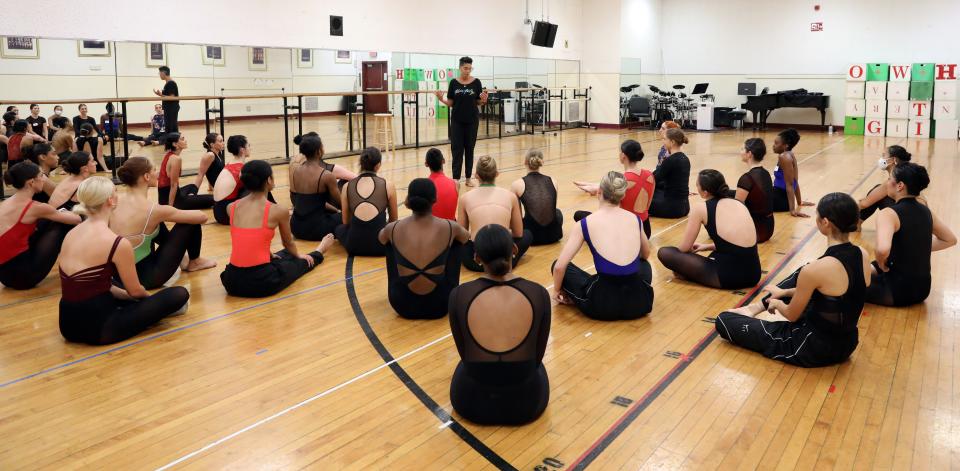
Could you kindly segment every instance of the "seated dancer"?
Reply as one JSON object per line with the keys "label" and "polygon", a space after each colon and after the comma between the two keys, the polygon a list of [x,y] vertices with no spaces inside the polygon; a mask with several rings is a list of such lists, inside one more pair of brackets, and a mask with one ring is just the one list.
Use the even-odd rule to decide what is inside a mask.
{"label": "seated dancer", "polygon": [[[150,160],[144,157],[131,157],[117,170],[117,176],[130,189],[119,197],[119,204],[110,223],[110,230],[121,235],[133,245],[134,258],[140,283],[147,289],[155,289],[169,281],[181,268],[188,272],[216,267],[216,262],[200,257],[202,238],[201,225],[207,221],[207,216],[199,210],[181,210],[169,205],[161,205],[148,200],[148,189],[157,185],[157,172]],[[168,231],[165,222],[175,223],[174,227]]]}
{"label": "seated dancer", "polygon": [[[893,145],[888,148],[881,159],[878,160],[878,165],[881,170],[886,172],[884,182],[876,185],[868,191],[867,195],[858,202],[860,210],[860,218],[861,222],[866,220],[878,210],[884,209],[893,205],[896,201],[887,195],[887,189],[885,183],[891,176],[894,169],[897,165],[911,161],[912,155],[901,146],[897,145]],[[918,196],[918,201],[923,202],[923,198]]]}
{"label": "seated dancer", "polygon": [[339,209],[341,196],[336,177],[323,166],[321,158],[323,145],[319,137],[309,136],[301,140],[299,147],[300,153],[308,159],[295,170],[290,181],[290,193],[293,206],[293,213],[291,217],[291,230],[295,237],[302,240],[317,241],[332,233],[343,219]]}
{"label": "seated dancer", "polygon": [[70,122],[66,117],[57,117],[52,121],[61,126],[52,137],[51,142],[55,150],[61,161],[67,159],[71,153],[78,151],[76,143],[76,138],[75,131]]}
{"label": "seated dancer", "polygon": [[761,243],[770,239],[773,235],[775,224],[773,213],[773,191],[770,174],[762,165],[762,160],[766,153],[766,146],[762,139],[756,138],[750,138],[745,141],[741,160],[751,167],[749,171],[743,174],[738,181],[734,197],[746,205],[753,220],[757,236],[757,242]]}
{"label": "seated dancer", "polygon": [[[663,121],[658,129],[658,134],[661,142],[665,142],[666,134],[669,129],[681,129],[680,125],[674,121],[670,120]],[[669,156],[670,154],[665,145],[662,145],[658,153],[656,167],[659,168],[665,158]]]}
{"label": "seated dancer", "polygon": [[50,196],[49,204],[58,209],[71,210],[77,203],[77,191],[81,183],[96,173],[96,162],[92,156],[86,152],[74,152],[66,159],[61,162],[62,167],[68,176],[59,182]]}
{"label": "seated dancer", "polygon": [[664,145],[669,154],[653,172],[655,180],[655,188],[649,210],[650,216],[675,219],[685,217],[690,212],[689,193],[690,163],[688,158],[681,150],[683,145],[689,142],[682,130],[671,128],[665,132]]}
{"label": "seated dancer", "polygon": [[[338,185],[341,189],[349,181],[357,177],[357,174],[340,165],[326,162],[323,160],[324,150],[321,145],[320,154],[320,162],[328,172],[332,172],[338,181]],[[302,164],[307,160],[306,156],[299,154],[291,159],[288,168],[290,180],[292,178],[293,172]],[[315,132],[309,132],[302,135],[295,136],[293,141],[295,145],[299,146],[304,138],[309,137],[313,137],[320,138],[319,134]]]}
{"label": "seated dancer", "polygon": [[474,238],[477,257],[485,272],[480,278],[463,284],[453,290],[449,299],[449,317],[452,334],[461,360],[454,371],[450,388],[450,400],[455,411],[469,421],[484,425],[519,425],[534,421],[543,413],[549,400],[549,380],[542,362],[550,332],[551,308],[549,294],[541,285],[516,276],[510,271],[516,248],[509,230],[497,224],[490,224],[479,230]]}
{"label": "seated dancer", "polygon": [[33,197],[34,201],[48,203],[57,185],[50,178],[52,172],[59,167],[59,157],[49,143],[40,143],[35,145],[31,148],[24,151],[24,158],[35,164],[39,167],[41,174],[40,178],[43,180],[43,191],[36,193]]}
{"label": "seated dancer", "polygon": [[215,184],[220,174],[225,167],[225,163],[223,154],[225,147],[224,137],[217,133],[208,133],[202,144],[206,151],[201,158],[195,179],[193,184],[199,189],[205,177],[208,183],[208,189],[212,192]]}
{"label": "seated dancer", "polygon": [[[652,270],[648,260],[651,248],[639,216],[619,206],[628,189],[629,181],[621,172],[610,172],[601,179],[599,209],[583,219],[570,231],[569,237],[553,267],[555,298],[559,303],[575,305],[588,317],[598,320],[636,319],[651,312],[655,293],[651,286]],[[572,263],[572,259],[579,251],[585,241],[592,254],[597,274],[591,275]]]}
{"label": "seated dancer", "polygon": [[386,251],[378,238],[380,232],[388,222],[396,221],[398,212],[396,190],[394,185],[376,174],[381,165],[382,157],[379,149],[372,147],[365,148],[360,156],[361,174],[345,185],[341,193],[342,223],[334,229],[336,237],[350,255],[359,256],[384,256]]}
{"label": "seated dancer", "polygon": [[65,127],[63,125],[71,121],[63,115],[63,107],[60,105],[54,105],[54,114],[47,119],[48,125],[48,130],[46,136],[48,141],[52,143],[54,135]]}
{"label": "seated dancer", "polygon": [[800,134],[795,129],[787,129],[779,133],[775,139],[772,151],[779,154],[777,165],[774,170],[774,188],[773,192],[774,200],[773,211],[778,212],[789,211],[791,216],[798,217],[810,217],[801,211],[801,206],[813,206],[813,203],[802,200],[799,184],[798,164],[792,150],[800,140]]}
{"label": "seated dancer", "polygon": [[[138,280],[131,243],[109,229],[109,221],[117,204],[117,194],[113,183],[107,178],[95,176],[83,181],[78,190],[79,205],[74,210],[88,216],[86,220],[68,233],[64,241],[59,264],[62,292],[59,308],[59,325],[62,336],[68,341],[99,345],[116,343],[134,336],[152,326],[165,317],[185,312],[189,299],[189,293],[186,288],[178,286],[164,289],[150,295]],[[113,277],[118,277],[125,289],[112,285]]]}
{"label": "seated dancer", "polygon": [[435,148],[429,148],[426,154],[424,165],[430,169],[429,179],[435,184],[437,195],[437,201],[433,206],[433,215],[445,219],[455,221],[459,196],[459,182],[443,174],[443,166],[445,162],[444,156],[440,150]]}
{"label": "seated dancer", "polygon": [[191,210],[208,209],[214,206],[214,196],[208,194],[200,195],[198,187],[193,184],[180,187],[182,163],[181,154],[187,147],[186,137],[178,133],[169,133],[165,145],[166,153],[163,158],[159,172],[157,192],[160,204],[172,206],[179,209]]}
{"label": "seated dancer", "polygon": [[[20,162],[10,167],[3,175],[4,182],[17,190],[11,197],[0,202],[0,283],[6,287],[20,290],[31,289],[40,283],[49,273],[57,259],[65,236],[72,226],[81,222],[80,217],[72,213],[57,210],[45,203],[37,202],[33,199],[36,193],[42,192],[45,179],[39,168],[31,162]],[[59,224],[38,224],[41,218]]]}
{"label": "seated dancer", "polygon": [[[644,233],[649,240],[651,234],[651,225],[649,219],[649,209],[655,189],[656,183],[652,172],[639,167],[639,162],[644,158],[644,154],[640,143],[634,140],[626,140],[621,144],[619,159],[624,169],[623,173],[628,183],[625,195],[620,202],[620,207],[635,214],[642,220]],[[599,185],[580,181],[574,181],[575,186],[595,196],[599,193]],[[591,213],[588,211],[575,211],[574,220],[578,222]]]}
{"label": "seated dancer", "polygon": [[166,132],[165,127],[165,118],[161,104],[155,104],[154,107],[155,114],[151,119],[151,133],[143,141],[137,141],[140,146],[149,146],[155,144],[160,145],[164,145],[164,141]]}
{"label": "seated dancer", "polygon": [[[230,204],[247,195],[247,191],[244,187],[240,175],[241,170],[246,160],[250,157],[251,147],[246,137],[242,135],[235,135],[228,138],[226,147],[231,156],[231,160],[227,162],[214,181],[213,197],[214,201],[213,212],[215,220],[221,225],[230,225],[230,219],[227,209]],[[271,192],[267,192],[267,198],[270,203],[277,204]]]}
{"label": "seated dancer", "polygon": [[[756,240],[756,233],[750,213],[743,204],[729,196],[729,189],[722,174],[710,168],[698,173],[697,188],[704,202],[695,204],[691,211],[680,247],[662,247],[658,252],[658,257],[665,268],[673,271],[675,275],[709,287],[728,289],[746,288],[756,285],[762,275]],[[713,243],[707,244],[695,243],[702,224]],[[702,251],[712,251],[708,258],[698,254]]]}
{"label": "seated dancer", "polygon": [[[473,239],[481,228],[490,224],[498,224],[509,230],[513,236],[517,249],[513,259],[514,267],[530,246],[533,238],[532,232],[524,229],[522,219],[519,200],[511,191],[495,186],[495,180],[499,174],[496,161],[491,156],[485,155],[478,159],[476,173],[480,186],[462,195],[458,207],[458,222],[471,232]],[[474,251],[473,241],[471,239],[462,252],[464,267],[472,271],[480,272],[485,269],[477,263]]]}
{"label": "seated dancer", "polygon": [[14,122],[12,129],[14,133],[9,137],[6,145],[7,153],[7,161],[11,166],[23,160],[23,150],[30,148],[36,143],[41,143],[33,136],[28,134],[29,126],[28,121],[19,119]]}
{"label": "seated dancer", "polygon": [[[715,329],[720,336],[734,344],[762,354],[768,358],[803,367],[821,367],[843,362],[853,353],[858,344],[857,323],[863,309],[866,291],[870,281],[867,251],[849,242],[849,233],[856,231],[858,222],[857,204],[850,196],[842,193],[831,193],[822,198],[816,208],[816,222],[819,232],[826,236],[828,247],[820,258],[802,267],[777,285],[764,288],[769,293],[762,302],[723,312],[716,317]],[[775,315],[759,315],[768,310]]]}
{"label": "seated dancer", "polygon": [[87,152],[97,161],[97,171],[102,172],[111,169],[103,156],[104,146],[104,140],[100,135],[95,125],[88,123],[84,123],[78,131],[76,139],[76,147],[78,151]]}
{"label": "seated dancer", "polygon": [[530,230],[532,237],[531,245],[545,245],[555,243],[563,237],[562,224],[562,213],[557,207],[557,185],[552,177],[542,174],[540,170],[543,164],[543,155],[541,151],[536,149],[530,149],[525,156],[524,163],[528,171],[527,175],[514,181],[511,186],[511,191],[516,194],[523,210],[523,225],[525,230]]}
{"label": "seated dancer", "polygon": [[388,282],[388,298],[391,305],[400,316],[409,319],[439,319],[447,314],[448,301],[451,290],[459,285],[461,257],[459,251],[462,245],[469,240],[470,233],[456,222],[437,217],[431,211],[437,198],[436,186],[428,179],[416,178],[409,185],[405,205],[412,211],[412,215],[398,221],[387,224],[379,234],[379,241],[386,246]]}
{"label": "seated dancer", "polygon": [[871,267],[872,282],[866,293],[866,301],[872,304],[891,306],[907,306],[923,302],[931,293],[931,252],[947,249],[958,243],[955,234],[925,205],[917,200],[920,194],[929,184],[929,175],[923,166],[907,162],[896,166],[885,184],[887,195],[894,200],[894,204],[878,212],[875,252],[876,258]]}
{"label": "seated dancer", "polygon": [[[239,297],[260,298],[274,295],[280,292],[324,260],[323,254],[334,241],[332,236],[325,237],[315,251],[303,255],[299,253],[290,230],[289,210],[281,204],[270,203],[267,199],[267,194],[274,186],[272,167],[264,161],[254,160],[244,164],[241,173],[242,181],[249,194],[228,206],[232,247],[230,261],[221,275],[221,281],[228,294]],[[274,254],[270,252],[271,242],[278,228],[284,249]]]}

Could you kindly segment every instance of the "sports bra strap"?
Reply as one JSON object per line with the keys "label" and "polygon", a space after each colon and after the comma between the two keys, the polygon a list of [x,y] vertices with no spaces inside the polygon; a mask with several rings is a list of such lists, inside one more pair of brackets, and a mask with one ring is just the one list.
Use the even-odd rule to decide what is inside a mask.
{"label": "sports bra strap", "polygon": [[263,216],[262,227],[265,228],[269,229],[268,223],[271,204],[269,201],[267,201],[264,208],[264,212]]}
{"label": "sports bra strap", "polygon": [[230,208],[229,221],[232,226],[233,223],[235,210],[238,203],[238,201],[235,201],[229,204]]}
{"label": "sports bra strap", "polygon": [[141,235],[146,235],[146,231],[149,224],[152,213],[156,206],[156,203],[153,203],[151,206],[149,211],[143,228],[141,232]]}
{"label": "sports bra strap", "polygon": [[20,215],[17,221],[18,224],[22,223],[22,220],[25,215],[34,202],[31,198],[25,206]]}
{"label": "sports bra strap", "polygon": [[119,244],[122,239],[122,237],[118,236],[114,241],[113,245],[108,256],[107,263],[107,264],[111,263],[116,250],[118,248]]}

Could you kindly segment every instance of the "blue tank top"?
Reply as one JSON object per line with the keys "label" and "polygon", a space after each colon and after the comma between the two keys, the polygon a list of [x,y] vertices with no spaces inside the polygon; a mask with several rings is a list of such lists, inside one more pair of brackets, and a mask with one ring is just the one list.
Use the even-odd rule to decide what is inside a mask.
{"label": "blue tank top", "polygon": [[[636,274],[639,270],[641,257],[639,253],[633,261],[626,265],[619,265],[608,260],[598,253],[591,241],[587,224],[587,218],[579,220],[585,240],[592,254],[597,273],[601,274],[610,275],[623,276]],[[637,218],[641,232],[643,229],[643,223],[638,215]]]}
{"label": "blue tank top", "polygon": [[[774,181],[773,185],[775,188],[786,189],[786,185],[785,181],[784,174],[778,163],[774,170]],[[798,177],[794,182],[794,189],[798,188]],[[793,156],[792,152],[788,151],[792,158]]]}

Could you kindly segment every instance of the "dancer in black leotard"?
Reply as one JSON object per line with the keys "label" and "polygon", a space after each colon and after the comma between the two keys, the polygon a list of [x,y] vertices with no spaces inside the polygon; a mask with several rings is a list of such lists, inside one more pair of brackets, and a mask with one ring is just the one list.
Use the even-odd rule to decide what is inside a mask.
{"label": "dancer in black leotard", "polygon": [[[150,295],[138,281],[134,259],[133,250],[130,243],[110,230],[108,222],[117,203],[117,196],[113,183],[104,177],[91,177],[80,185],[78,192],[79,203],[77,210],[87,215],[87,219],[70,232],[64,241],[60,261],[60,273],[62,288],[59,323],[61,333],[66,340],[97,345],[115,343],[136,335],[168,316],[185,311],[190,295],[184,287],[167,288]],[[112,286],[111,280],[117,275],[126,289]]]}
{"label": "dancer in black leotard", "polygon": [[[866,251],[849,242],[849,233],[855,231],[858,223],[857,204],[850,196],[842,193],[832,193],[823,197],[817,206],[816,224],[820,232],[827,237],[828,247],[823,256],[799,269],[776,286],[764,288],[769,292],[762,302],[721,313],[717,317],[715,328],[720,336],[735,344],[762,354],[768,358],[803,367],[821,367],[843,362],[851,355],[858,345],[857,323],[863,309],[869,277]],[[778,314],[757,316],[766,310]]]}
{"label": "dancer in black leotard", "polygon": [[[697,183],[698,191],[705,202],[696,204],[690,214],[683,240],[679,247],[663,247],[658,252],[658,257],[663,265],[677,275],[700,284],[716,288],[733,289],[751,287],[760,280],[761,268],[756,242],[756,234],[750,214],[746,207],[740,202],[728,197],[729,191],[722,174],[711,168],[699,172]],[[713,243],[707,244],[695,243],[701,225],[705,227]],[[709,257],[700,256],[695,252],[713,250]]]}
{"label": "dancer in black leotard", "polygon": [[195,179],[193,185],[199,189],[204,179],[208,181],[208,189],[212,192],[215,184],[220,174],[223,170],[225,166],[225,162],[223,154],[225,147],[224,137],[217,133],[209,133],[205,138],[202,144],[206,151],[201,158]]}
{"label": "dancer in black leotard", "polygon": [[345,185],[341,195],[342,224],[336,227],[335,232],[336,237],[350,255],[369,256],[383,256],[385,253],[383,245],[379,243],[378,235],[388,222],[397,221],[397,209],[396,190],[392,183],[376,175],[380,167],[382,158],[379,149],[372,147],[365,148],[360,156],[361,172],[359,176]]}
{"label": "dancer in black leotard", "polygon": [[793,129],[786,129],[778,134],[774,141],[773,151],[779,154],[776,166],[774,170],[773,196],[774,204],[773,211],[778,212],[784,212],[789,211],[790,215],[796,217],[810,217],[799,209],[804,206],[813,206],[813,203],[802,199],[799,183],[799,165],[793,152],[793,148],[799,143],[800,137],[799,133]]}
{"label": "dancer in black leotard", "polygon": [[62,162],[62,166],[68,176],[57,185],[50,197],[49,204],[58,209],[71,210],[77,203],[76,194],[80,184],[91,176],[96,173],[96,161],[86,152],[75,152]]}
{"label": "dancer in black leotard", "polygon": [[475,235],[476,252],[486,270],[481,278],[461,285],[452,291],[449,301],[451,331],[461,358],[451,380],[450,399],[455,411],[471,422],[487,425],[517,425],[531,422],[542,414],[548,404],[550,391],[547,373],[542,362],[550,332],[551,310],[549,293],[538,284],[511,274],[512,256],[516,249],[509,231],[500,225],[492,224],[484,227]]}
{"label": "dancer in black leotard", "polygon": [[[34,201],[33,196],[42,190],[44,179],[38,167],[31,162],[22,162],[14,165],[3,174],[3,181],[17,189],[14,195],[0,203],[0,284],[10,288],[22,290],[35,287],[48,275],[60,252],[61,244],[69,229],[80,222],[79,216],[71,213],[58,211],[46,204]],[[42,226],[38,225],[41,219],[46,220]]]}
{"label": "dancer in black leotard", "polygon": [[208,209],[214,207],[214,196],[209,194],[199,194],[199,188],[193,184],[180,186],[182,163],[181,154],[187,147],[187,141],[185,136],[174,132],[170,132],[164,145],[167,152],[164,156],[159,171],[157,192],[160,205],[164,204],[187,210]]}
{"label": "dancer in black leotard", "polygon": [[[103,155],[104,145],[103,139],[99,134],[95,125],[88,123],[84,123],[81,128],[76,131],[78,134],[76,138],[76,147],[78,151],[88,152],[98,162],[97,171],[106,171],[112,168],[105,160]],[[110,165],[114,164],[111,160]]]}
{"label": "dancer in black leotard", "polygon": [[409,184],[405,205],[412,211],[413,215],[396,222],[389,223],[379,234],[379,241],[386,246],[388,281],[388,298],[392,307],[402,317],[410,319],[437,319],[446,315],[450,291],[460,284],[460,249],[470,236],[468,231],[455,222],[433,216],[432,207],[436,200],[436,188],[429,179],[417,178]]}
{"label": "dancer in black leotard", "polygon": [[320,158],[322,146],[321,138],[312,136],[302,139],[299,145],[300,153],[308,159],[294,171],[290,181],[290,194],[293,207],[293,214],[291,218],[291,229],[295,237],[304,240],[319,240],[333,232],[342,220],[342,216],[338,210],[342,198],[335,176],[323,166]]}
{"label": "dancer in black leotard", "polygon": [[[325,152],[321,142],[321,146],[319,152],[319,159],[320,163],[328,172],[332,172],[337,181],[338,186],[342,191],[342,187],[349,181],[357,177],[357,174],[343,166],[323,161]],[[294,173],[307,159],[304,155],[300,154],[291,158],[288,168],[288,176],[291,181]],[[295,136],[293,140],[294,144],[299,146],[305,138],[310,137],[320,138],[319,134],[311,131],[302,135]]]}
{"label": "dancer in black leotard", "polygon": [[34,163],[39,167],[44,185],[43,186],[43,191],[36,193],[33,198],[36,202],[48,203],[56,187],[56,183],[54,183],[50,177],[52,172],[59,167],[59,157],[52,147],[49,143],[39,143],[24,151],[24,158]]}
{"label": "dancer in black leotard", "polygon": [[[618,206],[626,193],[629,182],[621,172],[610,172],[602,179],[598,190],[601,196],[599,209],[579,221],[570,233],[569,237],[553,267],[555,298],[561,304],[575,304],[586,316],[599,320],[636,319],[652,311],[654,292],[651,286],[652,270],[648,260],[651,248],[643,229],[642,219],[637,215]],[[570,262],[585,242],[592,253],[597,275],[591,275]]]}
{"label": "dancer in black leotard", "polygon": [[527,175],[513,182],[510,189],[517,195],[524,213],[523,220],[524,229],[530,231],[532,235],[531,245],[545,245],[555,243],[563,237],[562,224],[562,213],[557,207],[557,186],[553,178],[539,173],[543,163],[543,155],[541,151],[533,149],[527,152],[525,159],[525,165],[528,170]]}
{"label": "dancer in black leotard", "polygon": [[688,157],[681,151],[682,145],[689,142],[682,130],[671,128],[665,133],[664,145],[670,153],[654,171],[655,187],[649,210],[649,216],[665,218],[680,218],[685,216],[690,212],[689,194],[690,163]]}
{"label": "dancer in black leotard", "polygon": [[[157,185],[157,172],[150,160],[144,157],[130,157],[117,171],[118,178],[130,189],[120,197],[120,203],[110,222],[110,228],[133,244],[134,256],[139,280],[146,289],[155,289],[164,284],[180,269],[190,272],[216,267],[216,262],[200,257],[202,238],[201,225],[207,221],[207,216],[199,210],[181,210],[168,205],[161,205],[148,199],[148,189]],[[174,227],[168,231],[164,222],[175,223]]]}
{"label": "dancer in black leotard", "polygon": [[958,242],[953,232],[923,204],[917,200],[919,193],[929,185],[929,177],[924,167],[913,163],[904,163],[895,167],[885,186],[888,196],[896,201],[893,205],[879,211],[877,223],[876,260],[872,265],[872,282],[866,297],[868,303],[890,306],[906,306],[923,302],[931,291],[931,253],[951,247]]}
{"label": "dancer in black leotard", "polygon": [[766,146],[762,139],[756,138],[746,139],[741,159],[751,167],[749,171],[743,174],[738,181],[736,191],[732,196],[746,205],[754,222],[758,244],[770,239],[773,235],[775,224],[773,213],[773,189],[771,176],[761,163],[766,153]]}
{"label": "dancer in black leotard", "polygon": [[[860,210],[860,220],[864,221],[873,215],[876,211],[884,209],[893,205],[896,201],[887,195],[886,185],[882,183],[876,185],[870,189],[865,197],[861,199],[858,203]],[[885,180],[891,177],[894,167],[902,163],[910,162],[912,155],[901,146],[897,145],[893,145],[888,148],[878,163],[880,170],[886,171]]]}

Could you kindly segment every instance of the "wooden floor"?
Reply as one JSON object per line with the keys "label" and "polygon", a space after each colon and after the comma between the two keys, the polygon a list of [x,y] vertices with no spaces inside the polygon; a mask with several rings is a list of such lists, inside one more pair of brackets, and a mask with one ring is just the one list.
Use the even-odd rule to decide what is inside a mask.
{"label": "wooden floor", "polygon": [[[654,260],[655,310],[645,319],[615,323],[595,322],[568,307],[556,307],[545,363],[551,382],[551,402],[541,419],[524,427],[481,427],[450,416],[449,382],[458,358],[447,321],[406,321],[393,314],[386,299],[384,260],[368,257],[350,261],[337,245],[322,265],[273,299],[251,300],[225,296],[218,269],[183,275],[178,282],[193,293],[188,314],[166,320],[134,339],[104,348],[64,343],[58,331],[59,282],[52,276],[31,292],[0,291],[0,469],[489,469],[494,467],[525,469],[813,469],[960,469],[960,288],[957,249],[933,255],[933,291],[924,305],[901,310],[868,305],[860,323],[860,346],[848,362],[829,368],[803,369],[782,365],[715,338],[711,317],[754,296],[752,291],[734,292],[703,288],[676,280]],[[648,156],[643,165],[652,169],[659,146],[651,132],[577,131],[481,141],[476,152],[499,158],[502,187],[521,175],[520,162],[527,147],[541,147],[547,158],[543,171],[562,181],[558,202],[568,221],[574,210],[595,208],[595,201],[566,182],[593,177],[615,167],[620,140],[640,139]],[[830,191],[847,191],[859,196],[884,179],[875,168],[885,140],[804,132],[797,150],[804,196],[813,201]],[[822,253],[826,245],[810,220],[777,215],[777,234],[760,249],[767,284]],[[956,230],[960,215],[951,186],[960,175],[957,141],[910,140],[904,144],[934,177],[926,195],[934,211]],[[691,134],[687,150],[694,171],[716,167],[732,182],[745,170],[737,155],[750,131]],[[382,173],[402,189],[414,177],[426,175],[421,151],[407,150],[386,159]],[[559,245],[532,248],[517,269],[517,274],[550,286],[549,265],[559,252]],[[230,250],[227,228],[210,225],[204,227],[204,254],[225,264]],[[653,219],[654,246],[678,244],[685,221]],[[873,221],[865,224],[861,242],[873,250]],[[249,132],[255,152],[268,137]],[[575,262],[590,266],[589,252],[582,249]],[[278,185],[285,187],[286,172],[277,166]],[[354,157],[337,162],[356,167]],[[773,132],[760,134],[771,144]],[[464,282],[476,276],[464,271]]]}

